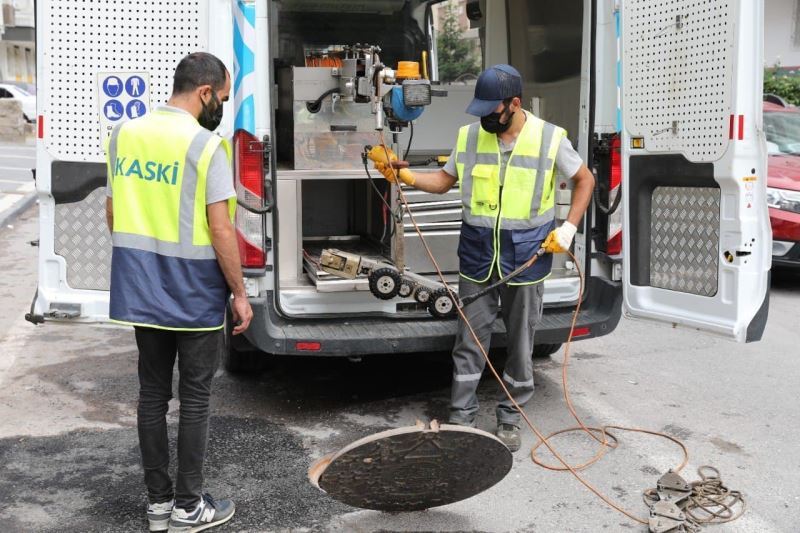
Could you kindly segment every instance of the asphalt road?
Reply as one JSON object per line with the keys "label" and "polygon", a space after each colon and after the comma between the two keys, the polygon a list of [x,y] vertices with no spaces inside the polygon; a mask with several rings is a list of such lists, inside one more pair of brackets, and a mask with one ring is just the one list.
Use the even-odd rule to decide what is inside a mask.
{"label": "asphalt road", "polygon": [[[392,514],[357,510],[338,503],[307,484],[306,469],[315,458],[377,431],[446,416],[451,369],[447,353],[401,357],[376,356],[355,364],[344,360],[276,359],[263,374],[243,377],[220,372],[216,381],[206,478],[211,493],[236,499],[237,517],[218,531],[505,531],[549,532],[646,531],[598,501],[568,474],[548,472],[532,464],[526,452],[535,439],[526,433],[510,474],[494,488],[467,501],[420,513]],[[144,531],[145,521],[135,425],[136,359],[132,333],[128,329],[92,326],[33,326],[22,320],[35,287],[36,250],[27,243],[37,235],[35,207],[18,220],[13,230],[0,230],[0,294],[3,310],[0,319],[0,523],[4,532]],[[793,532],[800,500],[800,436],[797,391],[800,383],[799,274],[775,273],[766,339],[758,344],[742,345],[690,331],[624,319],[613,335],[577,343],[570,371],[574,403],[589,424],[613,423],[665,431],[682,439],[689,448],[691,463],[684,472],[692,480],[699,464],[718,466],[727,485],[744,492],[749,508],[743,519],[707,530],[725,532]],[[681,455],[673,445],[647,436],[625,434],[619,447],[585,473],[589,480],[628,509],[645,516],[641,490],[654,486],[659,474],[678,463]],[[527,411],[545,432],[572,425],[561,398],[559,355],[535,363],[537,392]],[[487,377],[480,387],[480,427],[491,430],[497,386]],[[593,448],[587,438],[570,434],[555,443],[574,462],[591,455]],[[175,402],[169,416],[173,438],[177,422]]]}
{"label": "asphalt road", "polygon": [[34,197],[35,183],[32,177],[31,169],[35,167],[35,145],[32,139],[25,143],[0,143],[0,226],[7,224],[20,210],[30,205]]}

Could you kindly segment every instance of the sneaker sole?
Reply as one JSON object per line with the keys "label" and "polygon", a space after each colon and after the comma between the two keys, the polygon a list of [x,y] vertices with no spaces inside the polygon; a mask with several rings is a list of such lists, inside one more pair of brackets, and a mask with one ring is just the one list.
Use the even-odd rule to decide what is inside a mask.
{"label": "sneaker sole", "polygon": [[168,531],[169,527],[169,517],[165,518],[167,519],[159,520],[148,519],[149,523],[149,532],[157,532]]}
{"label": "sneaker sole", "polygon": [[234,510],[229,516],[222,520],[215,522],[199,526],[177,527],[169,527],[168,533],[196,533],[215,527],[219,526],[226,523],[232,519],[235,514],[235,507]]}

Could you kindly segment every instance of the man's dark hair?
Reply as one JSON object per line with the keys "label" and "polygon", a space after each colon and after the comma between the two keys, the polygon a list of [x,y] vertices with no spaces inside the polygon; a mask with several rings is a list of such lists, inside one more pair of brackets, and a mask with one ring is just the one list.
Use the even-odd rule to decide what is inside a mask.
{"label": "man's dark hair", "polygon": [[188,55],[181,60],[176,69],[174,75],[173,94],[183,94],[204,85],[209,85],[216,91],[224,88],[227,77],[227,69],[221,60],[214,55],[204,52],[196,52]]}
{"label": "man's dark hair", "polygon": [[519,98],[522,102],[522,95],[517,95],[503,99],[503,101],[504,105],[509,106],[512,101],[515,98]]}

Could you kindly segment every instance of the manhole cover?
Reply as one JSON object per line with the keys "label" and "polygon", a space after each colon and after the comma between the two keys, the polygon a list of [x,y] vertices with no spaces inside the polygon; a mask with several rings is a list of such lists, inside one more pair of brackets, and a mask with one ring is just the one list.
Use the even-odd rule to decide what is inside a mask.
{"label": "manhole cover", "polygon": [[468,498],[486,490],[504,478],[512,467],[512,454],[504,444],[492,434],[476,429],[453,425],[440,425],[434,420],[428,429],[420,422],[415,426],[400,428],[378,433],[359,440],[332,454],[326,455],[309,468],[309,481],[333,498],[354,507],[392,512],[415,511],[448,504]]}

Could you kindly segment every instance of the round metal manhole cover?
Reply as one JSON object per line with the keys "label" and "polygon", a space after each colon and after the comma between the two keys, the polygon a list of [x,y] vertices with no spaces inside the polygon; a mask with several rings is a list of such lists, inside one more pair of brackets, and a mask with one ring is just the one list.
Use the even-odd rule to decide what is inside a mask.
{"label": "round metal manhole cover", "polygon": [[385,431],[359,440],[337,452],[326,456],[314,463],[309,470],[310,481],[333,498],[354,507],[391,512],[416,511],[457,502],[483,492],[503,479],[510,470],[513,462],[511,453],[505,445],[492,434],[477,429],[452,425],[439,425],[434,421],[428,429],[421,422],[414,426]]}

